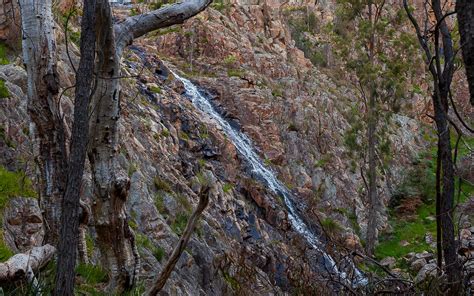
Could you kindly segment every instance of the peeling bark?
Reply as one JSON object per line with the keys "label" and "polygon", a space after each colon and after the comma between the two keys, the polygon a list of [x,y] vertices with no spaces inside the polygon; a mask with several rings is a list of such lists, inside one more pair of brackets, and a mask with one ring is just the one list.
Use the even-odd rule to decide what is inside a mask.
{"label": "peeling bark", "polygon": [[90,148],[88,155],[91,164],[94,188],[94,200],[92,209],[97,237],[97,242],[100,249],[103,263],[110,273],[110,282],[109,289],[119,293],[132,287],[134,283],[134,269],[133,248],[128,236],[128,227],[125,204],[130,186],[129,178],[121,168],[118,162],[118,121],[120,117],[120,88],[119,79],[114,78],[120,76],[120,56],[115,46],[115,39],[112,22],[112,18],[110,6],[107,0],[98,0],[96,14],[97,24],[96,31],[98,55],[98,62],[96,66],[96,72],[99,78],[97,82],[97,90],[93,96],[92,101],[91,131]]}
{"label": "peeling bark", "polygon": [[40,190],[40,203],[46,223],[46,242],[55,245],[58,241],[60,213],[62,196],[65,189],[67,166],[66,133],[66,125],[61,114],[59,98],[59,82],[56,67],[56,49],[54,33],[54,23],[51,8],[51,0],[38,1],[32,0],[19,0],[22,18],[23,36],[23,57],[27,72],[28,84],[28,112],[36,128],[36,136],[39,140],[39,152],[38,161],[40,168],[41,179]]}

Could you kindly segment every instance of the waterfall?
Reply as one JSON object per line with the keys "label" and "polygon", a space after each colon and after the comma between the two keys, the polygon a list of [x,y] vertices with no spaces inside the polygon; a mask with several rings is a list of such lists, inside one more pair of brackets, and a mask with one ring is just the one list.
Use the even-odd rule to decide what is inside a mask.
{"label": "waterfall", "polygon": [[[264,164],[256,152],[249,138],[244,134],[233,128],[216,110],[212,105],[206,95],[202,94],[195,85],[188,80],[171,71],[174,76],[184,84],[185,93],[199,110],[210,117],[221,129],[232,142],[238,151],[251,167],[252,173],[262,179],[271,190],[282,197],[288,211],[288,218],[293,229],[303,236],[312,247],[321,254],[324,260],[325,269],[336,275],[342,280],[347,281],[347,276],[345,272],[339,271],[334,259],[324,251],[322,244],[313,232],[309,228],[298,214],[293,202],[290,191],[277,178],[274,172]],[[350,264],[354,270],[355,278],[351,285],[362,285],[367,281],[360,271],[355,268],[351,260]]]}

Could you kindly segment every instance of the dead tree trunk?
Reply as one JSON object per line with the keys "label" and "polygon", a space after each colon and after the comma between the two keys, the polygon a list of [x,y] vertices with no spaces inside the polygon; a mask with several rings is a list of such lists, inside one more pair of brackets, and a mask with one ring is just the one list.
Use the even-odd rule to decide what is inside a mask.
{"label": "dead tree trunk", "polygon": [[442,5],[440,0],[431,0],[431,6],[435,15],[437,22],[434,29],[434,43],[430,47],[428,32],[422,32],[421,28],[411,12],[408,6],[407,0],[403,0],[405,10],[416,31],[419,42],[425,54],[425,60],[433,79],[433,99],[434,115],[438,137],[438,155],[440,159],[441,168],[440,175],[442,177],[441,184],[437,186],[437,198],[442,199],[437,201],[437,207],[439,207],[439,216],[436,222],[441,223],[442,245],[445,264],[445,269],[448,279],[447,287],[449,288],[448,295],[458,295],[460,284],[461,273],[456,250],[456,245],[453,220],[454,212],[454,169],[448,116],[449,112],[449,102],[448,98],[454,70],[454,54],[452,38],[447,25],[443,14]]}
{"label": "dead tree trunk", "polygon": [[6,261],[7,262],[0,263],[0,282],[11,282],[17,280],[24,279],[29,277],[28,273],[31,273],[38,270],[46,265],[53,257],[56,251],[54,247],[48,244],[40,247],[34,247],[30,250],[24,253],[20,253],[15,255]]}
{"label": "dead tree trunk", "polygon": [[470,102],[474,107],[474,38],[474,1],[470,0],[456,0],[456,10],[458,19],[462,48],[462,54],[466,70],[467,78],[469,86],[470,94]]}
{"label": "dead tree trunk", "polygon": [[75,275],[75,268],[77,253],[79,234],[80,206],[80,193],[87,149],[89,130],[89,101],[92,94],[92,86],[94,74],[95,54],[95,0],[84,0],[83,14],[81,24],[81,43],[80,47],[81,57],[76,75],[76,92],[74,106],[74,117],[71,141],[71,151],[68,166],[69,166],[66,190],[64,194],[62,206],[60,237],[58,248],[57,274],[55,286],[55,295],[74,295],[73,291]]}
{"label": "dead tree trunk", "polygon": [[97,236],[97,240],[104,264],[110,271],[110,291],[120,292],[129,288],[134,284],[136,269],[138,262],[134,255],[134,239],[127,222],[125,205],[130,184],[127,174],[122,169],[118,163],[118,146],[119,142],[118,123],[120,116],[120,61],[124,48],[137,38],[151,31],[183,22],[206,8],[213,0],[192,0],[175,4],[141,15],[131,17],[119,24],[113,25],[110,6],[108,0],[97,0],[97,36],[98,60],[96,67],[96,72],[98,76],[97,89],[92,99],[92,107],[90,145],[88,155],[92,169],[94,188],[94,201],[92,209]]}
{"label": "dead tree trunk", "polygon": [[58,75],[56,69],[54,23],[51,8],[51,0],[38,1],[32,0],[19,0],[22,18],[23,36],[23,57],[28,76],[28,112],[36,128],[36,136],[39,140],[39,154],[38,161],[41,175],[40,194],[40,206],[44,212],[44,216],[46,224],[46,242],[56,245],[58,241],[59,224],[61,209],[61,202],[65,187],[67,168],[66,133],[66,126],[62,117],[58,93],[59,89]]}
{"label": "dead tree trunk", "polygon": [[120,76],[120,53],[116,50],[111,11],[108,0],[98,0],[96,17],[97,23],[97,36],[98,60],[95,71],[98,76],[97,89],[92,99],[91,134],[89,156],[92,170],[94,189],[94,200],[92,209],[97,237],[97,242],[100,249],[103,263],[110,271],[110,290],[121,292],[131,287],[134,282],[134,262],[132,254],[133,247],[127,234],[126,211],[125,205],[130,184],[128,177],[121,168],[117,161],[119,140],[118,129],[118,121],[120,117],[120,86],[118,77]]}
{"label": "dead tree trunk", "polygon": [[204,210],[207,206],[209,201],[209,191],[210,189],[207,185],[201,192],[199,202],[197,207],[191,216],[187,224],[183,234],[163,269],[157,279],[152,288],[148,293],[150,296],[154,296],[159,293],[166,283],[182,253],[185,249],[201,215]]}

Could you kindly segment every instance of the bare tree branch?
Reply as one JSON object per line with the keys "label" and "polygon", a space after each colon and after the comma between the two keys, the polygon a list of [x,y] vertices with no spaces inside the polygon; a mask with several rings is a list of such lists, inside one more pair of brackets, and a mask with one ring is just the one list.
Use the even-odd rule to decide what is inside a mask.
{"label": "bare tree branch", "polygon": [[155,282],[153,287],[148,293],[148,295],[157,295],[161,290],[164,286],[167,280],[171,274],[175,266],[186,246],[193,232],[202,213],[207,206],[209,201],[209,186],[206,186],[201,192],[199,196],[200,197],[199,202],[197,207],[191,216],[187,224],[183,234],[173,252],[171,256],[168,260],[166,264],[161,273]]}
{"label": "bare tree branch", "polygon": [[149,32],[162,28],[172,26],[172,25],[184,23],[184,21],[196,15],[204,10],[211,4],[213,0],[189,0],[184,2],[180,2],[143,14],[130,17],[121,23],[115,25],[114,29],[116,33],[116,44],[119,51],[123,50],[126,46],[131,44],[133,40],[144,35]]}

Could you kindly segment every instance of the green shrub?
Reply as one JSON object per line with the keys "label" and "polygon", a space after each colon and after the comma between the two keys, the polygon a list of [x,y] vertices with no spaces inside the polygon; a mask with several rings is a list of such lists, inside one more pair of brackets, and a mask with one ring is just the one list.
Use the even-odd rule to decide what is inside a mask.
{"label": "green shrub", "polygon": [[9,64],[9,61],[7,57],[7,50],[6,46],[2,43],[0,43],[0,65],[4,65]]}
{"label": "green shrub", "polygon": [[279,87],[272,90],[272,95],[275,97],[283,97],[283,92],[281,88]]}
{"label": "green shrub", "polygon": [[232,276],[228,273],[227,272],[223,272],[223,276],[225,281],[229,284],[234,291],[238,291],[240,289],[240,285],[236,278]]}
{"label": "green shrub", "polygon": [[76,273],[85,279],[88,284],[96,284],[106,282],[108,278],[108,275],[106,271],[99,266],[91,265],[93,264],[88,264],[80,263],[76,268]]}
{"label": "green shrub", "polygon": [[335,220],[328,217],[321,221],[321,225],[324,229],[327,232],[332,235],[338,234],[341,230],[342,232],[342,226],[336,221]]}
{"label": "green shrub", "polygon": [[3,239],[3,231],[0,230],[0,262],[4,262],[14,255],[14,254],[6,245]]}
{"label": "green shrub", "polygon": [[153,255],[160,263],[164,257],[165,253],[165,250],[161,247],[155,247],[153,251],[152,251],[153,253]]}
{"label": "green shrub", "polygon": [[9,198],[21,196],[26,197],[34,197],[35,193],[32,187],[31,182],[25,175],[23,172],[11,172],[0,166],[0,211],[4,208],[7,203]]}
{"label": "green shrub", "polygon": [[157,193],[155,197],[155,205],[157,209],[160,214],[163,214],[167,212],[165,207],[164,204],[164,195],[160,193]]}
{"label": "green shrub", "polygon": [[158,176],[157,175],[154,179],[154,184],[156,188],[158,191],[161,190],[167,192],[172,193],[173,191],[170,184],[164,179]]}
{"label": "green shrub", "polygon": [[188,219],[189,218],[187,214],[180,212],[182,213],[178,213],[175,217],[174,220],[171,225],[171,228],[176,234],[181,235],[185,229]]}
{"label": "green shrub", "polygon": [[168,129],[164,128],[161,133],[161,136],[165,137],[169,137],[170,135],[170,133]]}
{"label": "green shrub", "polygon": [[186,196],[182,194],[178,193],[177,195],[176,193],[176,199],[179,204],[188,212],[190,212],[192,209],[192,207]]}
{"label": "green shrub", "polygon": [[234,65],[236,63],[237,59],[237,57],[233,55],[228,55],[223,61],[225,65],[229,67]]}
{"label": "green shrub", "polygon": [[246,74],[245,73],[243,70],[239,69],[228,69],[227,71],[227,75],[230,77],[242,77]]}
{"label": "green shrub", "polygon": [[5,81],[2,79],[0,79],[0,98],[6,98],[10,97],[10,94],[5,84]]}
{"label": "green shrub", "polygon": [[229,7],[230,4],[225,2],[228,2],[225,0],[215,0],[211,5],[211,7],[221,12]]}
{"label": "green shrub", "polygon": [[224,193],[227,193],[231,191],[234,187],[234,185],[230,183],[226,183],[223,185],[223,189]]}
{"label": "green shrub", "polygon": [[150,86],[150,91],[157,94],[161,94],[162,91],[160,87],[156,86],[152,86],[151,88]]}

